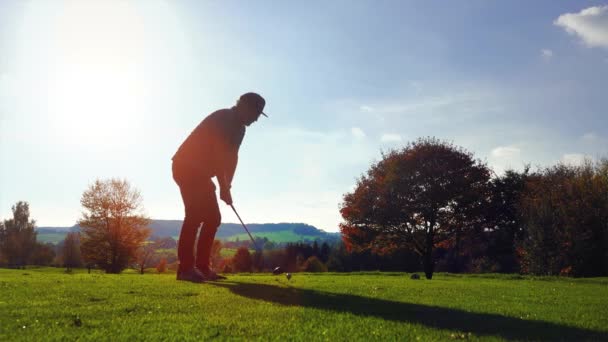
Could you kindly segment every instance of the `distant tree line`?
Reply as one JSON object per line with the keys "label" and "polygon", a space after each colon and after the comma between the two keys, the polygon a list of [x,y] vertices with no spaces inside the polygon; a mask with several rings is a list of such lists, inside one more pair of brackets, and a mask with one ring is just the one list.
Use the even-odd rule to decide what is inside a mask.
{"label": "distant tree line", "polygon": [[[608,275],[608,160],[572,165],[560,164],[532,171],[527,167],[520,171],[509,170],[499,176],[465,149],[435,138],[422,138],[401,148],[388,151],[359,178],[353,191],[345,194],[340,210],[344,220],[340,227],[343,241],[315,241],[292,243],[277,243],[258,236],[255,245],[249,241],[214,242],[211,255],[212,267],[221,272],[266,272],[278,267],[289,272],[344,272],[368,270],[422,272],[430,279],[434,272],[495,272],[584,277]],[[28,264],[62,266],[69,270],[77,267],[100,268],[109,273],[117,273],[130,267],[142,273],[151,268],[158,272],[177,268],[176,241],[170,238],[150,237],[149,220],[142,212],[141,197],[126,181],[112,179],[94,182],[84,193],[81,200],[84,210],[80,220],[81,232],[70,232],[58,246],[36,242],[35,221],[31,220],[27,202],[19,202],[12,207],[13,218],[0,222],[0,266],[23,267]],[[237,249],[234,255],[223,255],[223,248]],[[300,233],[310,233],[314,228],[302,227]]]}
{"label": "distant tree line", "polygon": [[[13,218],[0,222],[0,265],[11,267],[24,267],[29,264],[34,265],[62,265],[69,271],[73,268],[85,266],[89,268],[95,267],[102,269],[108,273],[119,273],[127,267],[144,267],[149,258],[147,241],[150,231],[147,227],[149,220],[142,212],[141,197],[138,191],[132,188],[126,180],[110,179],[108,180],[96,180],[83,194],[81,201],[84,210],[81,218],[78,222],[82,232],[70,232],[57,247],[50,244],[41,244],[36,241],[35,221],[30,220],[29,205],[25,202],[18,202],[13,208]],[[156,246],[160,246],[162,242],[150,242]]]}
{"label": "distant tree line", "polygon": [[354,191],[344,195],[341,211],[344,221],[340,228],[347,250],[382,255],[391,255],[401,249],[415,252],[421,260],[421,267],[429,280],[435,270],[454,272],[516,272],[543,275],[608,276],[608,160],[593,163],[589,161],[579,166],[561,164],[531,172],[529,167],[522,171],[508,171],[503,175],[495,176],[487,166],[461,147],[433,138],[423,138],[409,144],[403,148],[389,151],[360,178]]}

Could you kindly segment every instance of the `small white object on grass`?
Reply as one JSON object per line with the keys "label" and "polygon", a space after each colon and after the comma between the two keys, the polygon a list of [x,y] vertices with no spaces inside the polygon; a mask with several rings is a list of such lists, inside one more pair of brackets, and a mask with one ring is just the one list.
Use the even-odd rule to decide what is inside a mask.
{"label": "small white object on grass", "polygon": [[290,280],[292,276],[291,273],[286,273],[286,276],[288,280]]}

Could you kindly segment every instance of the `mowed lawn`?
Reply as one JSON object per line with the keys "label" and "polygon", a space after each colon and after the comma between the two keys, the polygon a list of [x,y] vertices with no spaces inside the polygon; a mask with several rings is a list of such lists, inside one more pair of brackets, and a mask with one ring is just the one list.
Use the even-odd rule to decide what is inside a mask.
{"label": "mowed lawn", "polygon": [[390,340],[416,341],[463,339],[474,340],[608,340],[608,278],[582,279],[532,278],[509,275],[459,275],[437,274],[433,280],[412,280],[404,273],[296,274],[288,281],[284,275],[256,274],[229,275],[226,281],[201,284],[175,281],[172,274],[134,274],[108,275],[101,273],[88,274],[80,269],[74,274],[64,274],[62,269],[35,268],[24,270],[0,269],[0,341],[30,340],[198,340],[221,339],[296,340]]}

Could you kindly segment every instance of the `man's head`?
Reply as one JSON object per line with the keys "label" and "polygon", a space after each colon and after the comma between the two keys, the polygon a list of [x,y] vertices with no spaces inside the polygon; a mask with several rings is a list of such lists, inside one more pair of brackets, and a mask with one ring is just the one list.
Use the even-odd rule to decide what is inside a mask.
{"label": "man's head", "polygon": [[260,95],[256,93],[250,92],[242,95],[238,100],[236,105],[236,109],[244,125],[248,126],[259,118],[260,115],[265,115],[263,111],[265,104],[265,100]]}

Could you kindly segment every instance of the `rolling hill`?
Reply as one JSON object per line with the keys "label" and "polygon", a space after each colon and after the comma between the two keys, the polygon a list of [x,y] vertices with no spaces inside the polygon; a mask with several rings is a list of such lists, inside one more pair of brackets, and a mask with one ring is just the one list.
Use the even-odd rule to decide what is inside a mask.
{"label": "rolling hill", "polygon": [[[310,225],[302,223],[270,223],[258,224],[255,223],[246,225],[249,229],[254,237],[265,237],[272,241],[279,243],[291,242],[310,241],[318,240],[323,241],[335,241],[340,239],[340,234],[327,232]],[[161,237],[170,237],[177,238],[182,224],[182,220],[152,220],[150,227],[153,235]],[[70,231],[78,231],[80,227],[76,225],[72,227],[37,227],[38,236],[38,240],[42,242],[50,242],[55,244],[63,240],[66,234]],[[225,241],[246,240],[249,238],[241,225],[234,223],[223,223],[216,234],[216,238]]]}

